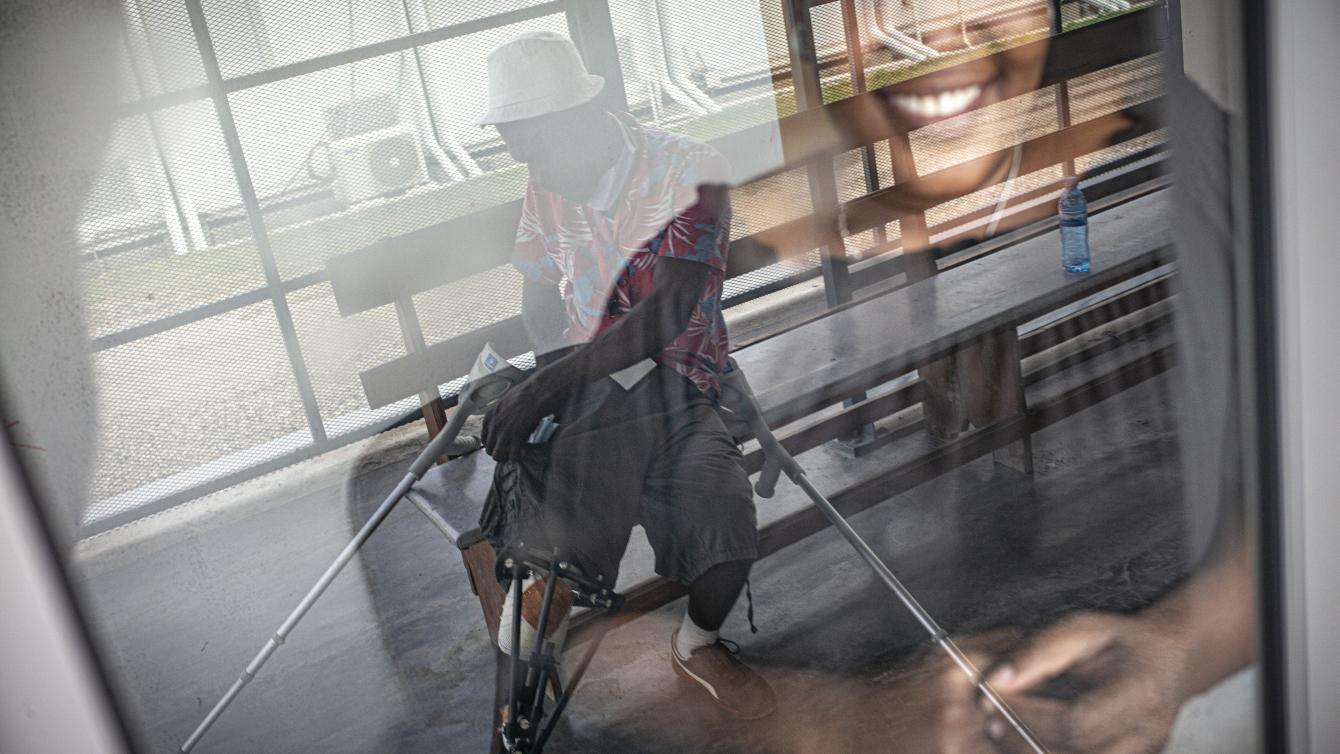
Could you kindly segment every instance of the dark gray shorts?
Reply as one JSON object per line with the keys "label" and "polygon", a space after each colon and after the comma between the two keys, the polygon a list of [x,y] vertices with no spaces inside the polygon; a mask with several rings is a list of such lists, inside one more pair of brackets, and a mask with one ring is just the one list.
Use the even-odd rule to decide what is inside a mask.
{"label": "dark gray shorts", "polygon": [[712,403],[680,374],[659,365],[628,392],[606,378],[571,401],[557,416],[561,428],[545,446],[528,446],[520,459],[498,464],[481,524],[495,545],[523,543],[530,547],[555,548],[591,575],[600,575],[613,584],[633,526],[642,524],[655,554],[655,572],[686,585],[717,563],[757,559],[757,527],[752,491],[738,450]]}

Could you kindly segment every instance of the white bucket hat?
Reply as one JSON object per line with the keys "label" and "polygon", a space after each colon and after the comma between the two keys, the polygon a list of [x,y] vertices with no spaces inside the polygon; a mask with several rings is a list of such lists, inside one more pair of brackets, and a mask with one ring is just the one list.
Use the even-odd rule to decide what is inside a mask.
{"label": "white bucket hat", "polygon": [[477,121],[481,126],[525,119],[560,111],[585,103],[595,97],[603,87],[604,78],[588,72],[573,42],[564,35],[549,30],[522,34],[504,43],[490,53],[487,60],[488,72],[488,111]]}

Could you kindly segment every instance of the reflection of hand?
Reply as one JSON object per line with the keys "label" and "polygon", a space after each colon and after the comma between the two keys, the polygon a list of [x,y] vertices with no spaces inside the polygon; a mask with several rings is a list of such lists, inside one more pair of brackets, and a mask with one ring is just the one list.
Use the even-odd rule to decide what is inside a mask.
{"label": "reflection of hand", "polygon": [[[989,754],[999,750],[988,735],[989,719],[977,702],[978,693],[975,685],[963,669],[945,659],[939,672],[939,689],[940,693],[934,750],[942,754]],[[1001,632],[993,632],[956,640],[971,664],[981,672],[990,667],[1008,646],[1017,646],[1019,637]]]}
{"label": "reflection of hand", "polygon": [[524,443],[543,417],[553,412],[550,405],[553,401],[545,371],[541,370],[529,379],[512,388],[484,418],[482,438],[484,448],[495,460],[504,461],[516,457]]}
{"label": "reflection of hand", "polygon": [[[1074,615],[1037,634],[989,674],[988,681],[1051,752],[1104,752],[1112,754],[1132,754],[1162,750],[1178,711],[1187,697],[1184,684],[1188,652],[1180,626],[1153,612],[1131,617],[1097,612]],[[994,709],[981,699],[987,734],[1009,751],[1023,750],[1023,744]],[[1074,699],[1040,694],[1045,686],[1059,681],[1084,688]]]}

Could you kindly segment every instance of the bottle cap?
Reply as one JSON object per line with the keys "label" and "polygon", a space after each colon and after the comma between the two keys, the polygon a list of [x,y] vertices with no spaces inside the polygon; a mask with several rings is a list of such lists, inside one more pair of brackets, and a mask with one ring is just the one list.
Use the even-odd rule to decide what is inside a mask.
{"label": "bottle cap", "polygon": [[1079,178],[1074,176],[1070,176],[1062,179],[1062,185],[1066,188],[1076,188],[1079,183]]}

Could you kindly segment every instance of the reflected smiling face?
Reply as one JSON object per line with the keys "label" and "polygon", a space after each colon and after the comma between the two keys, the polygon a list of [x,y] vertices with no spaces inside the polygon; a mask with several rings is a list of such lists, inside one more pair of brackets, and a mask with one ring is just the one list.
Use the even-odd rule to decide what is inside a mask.
{"label": "reflected smiling face", "polygon": [[[941,35],[927,34],[925,43],[946,54],[963,49],[965,40],[973,49],[1007,42],[1014,47],[880,89],[862,117],[874,119],[875,124],[904,133],[1033,91],[1040,84],[1048,43],[1040,33],[1050,29],[1050,4],[1044,0],[1031,0],[1002,10],[973,8],[976,3],[964,1],[967,19],[962,29],[955,25]],[[938,186],[937,195],[920,197],[929,202],[947,200],[1002,180],[1009,169],[1010,155],[1005,155],[976,171],[960,176],[953,186]],[[961,137],[967,142],[982,141],[1001,128],[1000,122],[984,119],[969,126]],[[1039,34],[1039,40],[1021,39],[1021,35]]]}

